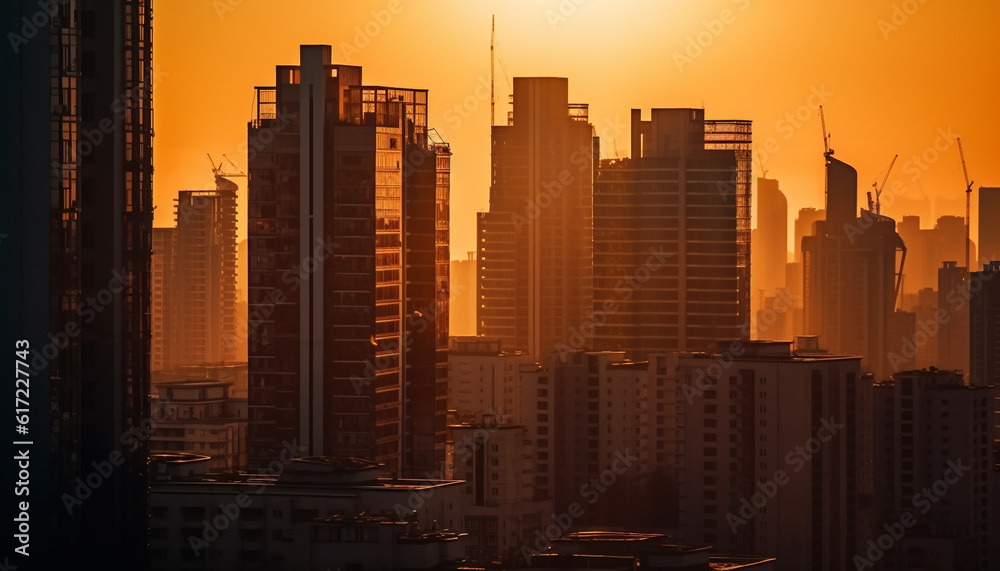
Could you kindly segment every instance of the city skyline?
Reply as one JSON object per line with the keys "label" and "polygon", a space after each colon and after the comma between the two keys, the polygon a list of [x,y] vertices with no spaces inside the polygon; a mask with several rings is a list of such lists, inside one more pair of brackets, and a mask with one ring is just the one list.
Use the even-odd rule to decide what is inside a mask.
{"label": "city skyline", "polygon": [[[900,154],[883,195],[883,212],[899,221],[904,214],[917,214],[928,227],[941,215],[964,215],[964,181],[954,136],[961,136],[974,188],[970,236],[978,243],[978,188],[1000,179],[988,127],[1000,120],[1000,110],[989,103],[988,22],[1000,8],[984,4],[948,6],[916,1],[829,7],[783,6],[740,0],[685,6],[678,3],[542,2],[464,4],[440,1],[433,11],[419,4],[374,1],[334,7],[301,0],[277,12],[252,3],[222,0],[196,7],[184,2],[158,7],[157,154],[156,226],[167,225],[168,188],[211,188],[212,178],[204,165],[204,152],[224,152],[245,169],[245,125],[252,105],[246,89],[267,74],[272,61],[294,63],[300,43],[332,44],[334,63],[366,66],[373,84],[397,83],[430,89],[429,124],[465,155],[453,171],[453,184],[460,190],[453,199],[451,259],[462,259],[475,248],[475,212],[487,210],[489,181],[489,27],[492,14],[497,18],[496,123],[504,124],[513,77],[554,76],[570,79],[570,101],[587,101],[604,158],[627,153],[629,109],[667,106],[708,108],[716,119],[751,119],[755,135],[753,175],[779,179],[788,199],[789,224],[800,208],[823,206],[822,134],[817,106],[823,103],[832,147],[859,171],[859,205],[896,153]],[[399,66],[400,47],[415,61],[447,54],[448,66]],[[246,35],[243,31],[264,24],[265,18],[274,33]],[[640,52],[645,68],[619,65]],[[198,95],[207,81],[216,87],[211,101]],[[214,126],[190,138],[192,122]],[[909,202],[925,196],[939,200],[936,205]],[[241,202],[240,238],[247,236]],[[741,82],[751,89],[726,89]],[[433,42],[422,39],[432,29]]]}

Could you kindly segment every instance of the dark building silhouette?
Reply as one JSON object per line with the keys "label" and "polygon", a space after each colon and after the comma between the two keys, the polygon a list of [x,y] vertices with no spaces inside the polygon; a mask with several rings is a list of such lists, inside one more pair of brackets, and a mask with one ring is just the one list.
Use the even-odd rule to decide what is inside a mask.
{"label": "dark building silhouette", "polygon": [[489,212],[480,213],[477,227],[479,264],[477,333],[501,339],[506,348],[523,350],[540,360],[561,343],[573,349],[591,345],[591,337],[579,332],[592,323],[587,316],[592,307],[593,225],[593,177],[599,143],[589,122],[587,104],[569,104],[567,78],[535,77],[513,79],[513,108],[506,125],[492,127],[492,171]]}
{"label": "dark building silhouette", "polygon": [[[11,550],[20,544],[8,535],[9,567],[68,568],[90,559],[110,568],[146,569],[146,443],[134,437],[148,415],[150,337],[150,261],[152,225],[152,91],[158,78],[152,67],[151,2],[144,0],[82,1],[41,4],[27,1],[3,3],[0,14],[11,47],[2,54],[4,73],[10,83],[5,108],[8,124],[4,132],[4,189],[2,265],[10,279],[4,281],[6,345],[14,349],[16,339],[28,341],[31,367],[29,429],[30,494],[17,497],[30,503],[30,561]],[[4,451],[8,460],[29,447],[7,444]],[[80,482],[98,479],[90,493],[78,492]],[[10,523],[17,502],[9,501],[4,513]]]}
{"label": "dark building silhouette", "polygon": [[942,267],[938,269],[938,298],[937,307],[944,312],[939,314],[942,318],[934,320],[939,323],[940,329],[936,337],[937,345],[937,362],[934,366],[947,370],[960,370],[966,375],[969,371],[969,288],[969,273],[967,268],[958,266],[956,261],[944,261]]}
{"label": "dark building silhouette", "polygon": [[837,354],[863,356],[862,366],[874,373],[877,379],[885,379],[893,370],[890,353],[900,356],[905,337],[914,335],[902,321],[908,321],[907,316],[897,316],[895,310],[900,277],[907,250],[896,231],[894,219],[864,210],[857,216],[857,171],[849,165],[826,153],[826,219],[815,223],[816,235],[802,237],[804,314],[803,327],[808,334],[819,335],[821,343]]}
{"label": "dark building silhouette", "polygon": [[969,310],[969,353],[970,367],[969,384],[979,386],[1000,385],[1000,315],[1000,280],[995,279],[1000,270],[1000,262],[992,261],[983,267],[982,271],[972,273],[969,279],[969,291],[971,295]]}
{"label": "dark building silhouette", "polygon": [[387,475],[409,475],[441,470],[444,460],[447,394],[449,146],[427,128],[427,90],[362,86],[360,67],[330,64],[331,46],[301,46],[301,65],[277,65],[275,86],[257,88],[257,115],[248,127],[249,156],[249,352],[250,366],[248,447],[251,466],[265,465],[278,456],[285,442],[296,442],[307,455],[348,456],[379,461]]}
{"label": "dark building silhouette", "polygon": [[[992,260],[1000,259],[1000,225],[995,224],[995,214],[1000,211],[1000,187],[979,187],[978,216],[978,231],[979,235],[978,244],[981,259]],[[973,255],[971,259],[977,259]]]}
{"label": "dark building silhouette", "polygon": [[652,109],[650,121],[641,119],[641,110],[631,110],[631,158],[603,161],[594,192],[594,348],[601,350],[625,351],[632,359],[644,359],[651,351],[709,349],[720,339],[748,337],[750,305],[750,216],[751,122],[706,120],[702,109]]}
{"label": "dark building silhouette", "polygon": [[815,235],[815,224],[816,222],[825,220],[827,210],[809,207],[800,209],[794,224],[794,262],[802,262],[802,237],[809,236]]}
{"label": "dark building silhouette", "polygon": [[[882,557],[868,545],[854,557],[855,568],[871,568],[867,563],[878,557],[875,569],[897,570],[924,569],[959,569],[973,571],[994,571],[1000,567],[1000,514],[997,510],[997,480],[993,455],[998,432],[994,416],[994,403],[999,394],[996,386],[967,386],[959,372],[930,369],[897,372],[891,380],[876,383],[874,387],[872,434],[874,496],[877,521],[898,526],[903,523],[905,532]],[[877,542],[887,528],[879,526],[871,536],[862,540]]]}

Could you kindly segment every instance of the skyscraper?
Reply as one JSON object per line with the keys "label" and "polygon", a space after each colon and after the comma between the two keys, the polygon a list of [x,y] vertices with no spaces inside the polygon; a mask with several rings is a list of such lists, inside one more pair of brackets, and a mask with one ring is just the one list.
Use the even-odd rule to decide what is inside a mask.
{"label": "skyscraper", "polygon": [[753,244],[754,258],[761,263],[753,263],[754,268],[753,275],[760,278],[754,278],[755,290],[764,290],[766,295],[774,295],[778,289],[785,286],[786,269],[788,246],[788,218],[787,199],[780,189],[778,179],[757,178],[757,223],[756,236],[757,240]]}
{"label": "skyscraper", "polygon": [[666,387],[677,395],[679,415],[665,431],[680,434],[677,453],[680,501],[680,534],[686,544],[710,543],[723,553],[755,554],[776,557],[778,570],[820,569],[831,571],[850,567],[850,556],[867,539],[872,521],[866,506],[871,500],[870,456],[864,432],[871,396],[871,380],[862,376],[858,357],[832,355],[815,347],[815,339],[805,339],[795,351],[789,342],[754,341],[721,345],[714,353],[679,354],[675,376]]}
{"label": "skyscraper", "polygon": [[874,373],[877,379],[885,379],[894,370],[890,353],[900,354],[903,337],[912,336],[896,319],[905,320],[905,316],[897,316],[895,311],[906,248],[896,231],[894,219],[865,210],[858,217],[857,200],[857,172],[853,167],[833,157],[831,151],[826,154],[826,219],[815,223],[816,235],[804,237],[802,242],[803,262],[804,329],[808,334],[819,335],[821,343],[837,354],[863,356],[862,366]]}
{"label": "skyscraper", "polygon": [[947,370],[960,370],[967,375],[969,371],[970,346],[969,341],[970,330],[969,325],[969,273],[967,268],[958,266],[956,261],[944,261],[942,267],[938,269],[937,307],[943,317],[936,320],[941,328],[933,342],[937,341],[937,368]]}
{"label": "skyscraper", "polygon": [[309,455],[350,456],[380,461],[388,476],[441,470],[444,460],[447,394],[449,146],[427,128],[427,90],[362,86],[360,67],[331,64],[331,46],[302,45],[300,65],[277,65],[275,86],[256,88],[256,117],[248,126],[249,158],[249,350],[250,366],[248,448],[251,465],[267,465],[287,442],[295,442]]}
{"label": "skyscraper", "polygon": [[179,191],[175,207],[176,222],[173,297],[167,316],[168,327],[173,329],[173,366],[235,361],[237,345],[236,288],[236,259],[237,189],[236,184],[217,176],[217,189],[213,191],[201,190]]}
{"label": "skyscraper", "polygon": [[988,261],[1000,259],[1000,227],[995,222],[995,214],[1000,211],[1000,187],[979,187],[978,216],[978,227],[979,237],[978,241],[979,257]]}
{"label": "skyscraper", "polygon": [[[542,359],[559,344],[571,343],[574,332],[586,324],[592,307],[593,167],[598,150],[586,104],[569,104],[567,78],[535,77],[513,79],[513,110],[506,125],[492,127],[492,171],[489,212],[480,213],[478,221],[478,259],[480,264],[478,334],[501,338],[507,348],[525,350],[536,359]],[[590,339],[580,339],[579,344],[589,343]]]}
{"label": "skyscraper", "polygon": [[969,278],[969,291],[971,295],[968,318],[969,326],[969,355],[970,369],[969,384],[979,386],[1000,385],[1000,280],[995,279],[1000,270],[1000,261],[992,261],[979,272],[973,272]]}
{"label": "skyscraper", "polygon": [[[631,110],[631,159],[603,161],[595,188],[593,321],[595,331],[594,348],[626,352],[633,359],[642,359],[652,351],[707,349],[723,338],[748,338],[750,305],[750,214],[751,122],[706,120],[701,109],[652,109],[650,121],[641,119],[641,110]],[[784,245],[777,256],[784,260]]]}
{"label": "skyscraper", "polygon": [[[24,32],[30,23],[34,30],[4,51],[3,70],[17,83],[6,109],[13,124],[4,130],[4,172],[9,193],[4,215],[3,268],[18,278],[4,281],[4,299],[13,300],[4,321],[10,328],[4,338],[29,352],[31,404],[24,436],[32,442],[17,452],[5,447],[8,459],[19,453],[30,455],[30,529],[30,562],[39,568],[59,568],[92,559],[113,568],[142,569],[146,567],[146,443],[133,437],[148,417],[150,334],[150,254],[152,247],[152,91],[159,78],[152,65],[151,4],[148,0],[80,0],[39,5],[35,2],[5,2],[0,13],[5,29]],[[99,477],[102,484],[86,494],[73,488]],[[12,554],[9,565],[27,566],[28,560]]]}

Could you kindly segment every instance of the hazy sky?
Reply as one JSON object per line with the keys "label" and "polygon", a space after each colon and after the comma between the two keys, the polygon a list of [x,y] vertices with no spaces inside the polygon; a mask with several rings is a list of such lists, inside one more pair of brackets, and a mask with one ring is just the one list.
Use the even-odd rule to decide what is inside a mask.
{"label": "hazy sky", "polygon": [[[510,79],[516,76],[568,76],[571,102],[587,103],[606,157],[629,154],[628,116],[631,108],[673,107],[704,107],[707,119],[752,119],[755,145],[754,176],[761,176],[759,160],[788,197],[790,221],[801,206],[823,207],[822,131],[816,106],[822,102],[835,154],[859,171],[859,204],[896,153],[900,154],[883,195],[882,213],[898,219],[904,214],[920,214],[925,228],[943,214],[964,215],[964,183],[955,135],[961,137],[973,184],[972,238],[976,241],[978,186],[999,186],[1000,52],[996,36],[1000,2],[944,0],[801,2],[782,0],[629,1],[613,0],[388,0],[361,1],[169,0],[154,4],[154,63],[162,78],[154,87],[156,226],[173,225],[173,201],[178,190],[214,187],[206,152],[220,162],[224,153],[245,170],[246,123],[251,117],[254,85],[273,85],[275,64],[298,64],[299,44],[331,44],[336,62],[363,66],[364,83],[429,89],[429,121],[452,146],[451,213],[451,258],[462,260],[475,243],[475,212],[488,210],[490,19],[495,13],[500,57],[496,70],[497,123],[505,122]],[[242,194],[240,238],[245,237],[246,194]]]}

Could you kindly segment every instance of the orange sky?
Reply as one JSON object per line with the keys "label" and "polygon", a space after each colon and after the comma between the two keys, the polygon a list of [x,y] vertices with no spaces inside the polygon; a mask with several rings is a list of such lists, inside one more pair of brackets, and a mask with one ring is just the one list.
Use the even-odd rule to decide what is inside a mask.
{"label": "orange sky", "polygon": [[[245,169],[246,128],[255,85],[273,85],[275,64],[297,64],[299,44],[332,44],[337,62],[364,66],[364,83],[429,89],[429,121],[452,145],[451,258],[461,260],[474,245],[475,212],[488,209],[489,159],[489,107],[488,92],[490,15],[495,14],[502,66],[497,65],[497,119],[504,121],[510,88],[506,76],[568,76],[571,102],[589,103],[591,121],[602,134],[602,155],[627,154],[629,109],[659,107],[705,107],[707,119],[752,119],[755,143],[770,178],[778,178],[788,199],[790,221],[801,206],[823,207],[822,137],[819,117],[813,108],[822,98],[835,155],[859,170],[859,202],[896,153],[900,154],[883,197],[883,213],[899,220],[903,214],[920,214],[925,228],[940,214],[964,215],[964,183],[958,151],[950,135],[960,135],[974,186],[1000,186],[997,131],[1000,127],[1000,48],[994,38],[1000,4],[991,1],[895,0],[846,0],[822,3],[769,0],[646,0],[349,0],[165,0],[154,4],[154,63],[163,79],[154,86],[156,226],[173,225],[172,202],[178,190],[213,187],[206,151],[221,162],[223,153]],[[977,192],[973,193],[972,238],[977,239]],[[242,196],[240,238],[245,236],[246,195]],[[753,176],[761,176],[757,156]]]}

